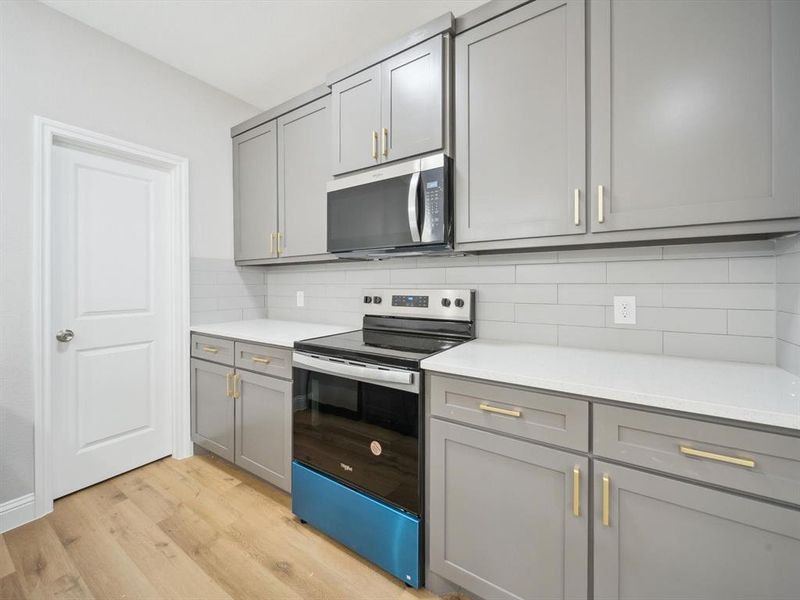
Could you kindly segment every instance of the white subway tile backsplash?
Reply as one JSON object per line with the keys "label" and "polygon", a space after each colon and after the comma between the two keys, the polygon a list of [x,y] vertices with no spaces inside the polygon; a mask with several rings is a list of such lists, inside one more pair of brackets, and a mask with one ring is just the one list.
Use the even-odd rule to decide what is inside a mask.
{"label": "white subway tile backsplash", "polygon": [[482,321],[477,323],[476,331],[478,336],[482,338],[524,342],[548,345],[558,345],[558,330],[556,325],[518,323],[495,321]]}
{"label": "white subway tile backsplash", "polygon": [[[480,337],[580,347],[759,362],[795,365],[800,354],[800,333],[800,236],[778,241],[784,253],[776,253],[776,242],[769,240],[664,246],[647,246],[444,257],[426,257],[357,262],[348,261],[263,268],[237,268],[229,261],[218,259],[192,259],[192,322],[264,316],[359,326],[363,312],[362,296],[365,288],[397,287],[406,288],[474,287],[477,292],[477,332]],[[614,296],[636,296],[637,324],[615,325],[612,306]],[[296,291],[304,291],[305,307],[296,307]]]}
{"label": "white subway tile backsplash", "polygon": [[767,364],[775,364],[776,347],[774,338],[763,337],[742,337],[744,336],[664,332],[664,354],[696,358],[734,361]]}
{"label": "white subway tile backsplash", "polygon": [[662,350],[662,332],[658,331],[620,329],[593,327],[583,327],[559,325],[558,330],[558,345],[573,347],[653,354],[660,354]]}
{"label": "white subway tile backsplash", "polygon": [[515,280],[515,267],[512,265],[505,265],[501,266],[474,266],[446,268],[446,280],[447,284],[461,285],[466,284],[493,283],[513,283]]}
{"label": "white subway tile backsplash", "polygon": [[558,284],[558,303],[563,304],[584,304],[613,306],[613,296],[632,296],[636,297],[637,306],[662,306],[662,296],[663,286],[659,284]]}
{"label": "white subway tile backsplash", "polygon": [[606,263],[599,262],[597,263],[576,263],[533,265],[521,265],[516,267],[516,283],[606,283]]}
{"label": "white subway tile backsplash", "polygon": [[728,281],[728,259],[698,259],[689,261],[681,260],[614,262],[608,264],[608,283],[715,283]]}
{"label": "white subway tile backsplash", "polygon": [[636,324],[614,324],[614,311],[613,306],[607,306],[605,310],[605,327],[631,329],[643,329],[659,331],[710,333],[726,334],[727,330],[727,315],[725,310],[715,309],[677,308],[637,307]]}
{"label": "white subway tile backsplash", "polygon": [[708,284],[666,284],[663,288],[663,305],[669,307],[720,308],[775,310],[775,286],[767,284]]}
{"label": "white subway tile backsplash", "polygon": [[783,369],[800,376],[800,346],[789,343],[779,339],[777,341],[777,351],[776,364]]}
{"label": "white subway tile backsplash", "polygon": [[565,325],[576,325],[600,327],[604,326],[604,308],[600,306],[594,306],[534,304],[517,304],[515,312],[517,322]]}
{"label": "white subway tile backsplash", "polygon": [[727,333],[733,335],[775,337],[776,327],[776,317],[774,311],[762,310],[727,310],[728,326]]}
{"label": "white subway tile backsplash", "polygon": [[763,257],[731,258],[729,262],[729,281],[733,283],[774,283],[776,279],[776,260],[774,256],[772,257]]}

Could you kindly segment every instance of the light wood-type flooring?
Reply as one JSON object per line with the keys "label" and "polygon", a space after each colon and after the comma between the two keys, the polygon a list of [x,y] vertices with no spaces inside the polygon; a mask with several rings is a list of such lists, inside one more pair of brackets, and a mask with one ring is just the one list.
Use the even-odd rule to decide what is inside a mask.
{"label": "light wood-type flooring", "polygon": [[290,511],[290,496],[225,462],[210,456],[196,456],[179,462],[169,457],[57,500],[52,515],[0,535],[0,600],[23,598],[168,599],[381,599],[406,600],[435,598],[429,591],[411,589],[299,520]]}

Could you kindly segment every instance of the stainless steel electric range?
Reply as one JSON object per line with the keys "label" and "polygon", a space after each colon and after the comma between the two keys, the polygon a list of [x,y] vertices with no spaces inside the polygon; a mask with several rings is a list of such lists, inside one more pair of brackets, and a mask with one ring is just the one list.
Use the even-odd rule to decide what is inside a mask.
{"label": "stainless steel electric range", "polygon": [[295,342],[293,356],[294,372],[292,498],[293,512],[302,520],[323,531],[413,587],[420,587],[423,583],[424,431],[424,379],[419,365],[423,359],[474,338],[474,290],[367,290],[362,300],[365,311],[362,330]]}

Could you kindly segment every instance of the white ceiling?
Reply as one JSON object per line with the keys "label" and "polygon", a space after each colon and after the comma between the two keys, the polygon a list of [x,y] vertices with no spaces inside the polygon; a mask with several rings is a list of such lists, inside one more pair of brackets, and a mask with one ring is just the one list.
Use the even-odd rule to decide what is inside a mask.
{"label": "white ceiling", "polygon": [[448,11],[458,16],[481,4],[485,0],[43,0],[46,4],[259,108],[266,109],[322,83],[326,74],[392,41],[418,26]]}

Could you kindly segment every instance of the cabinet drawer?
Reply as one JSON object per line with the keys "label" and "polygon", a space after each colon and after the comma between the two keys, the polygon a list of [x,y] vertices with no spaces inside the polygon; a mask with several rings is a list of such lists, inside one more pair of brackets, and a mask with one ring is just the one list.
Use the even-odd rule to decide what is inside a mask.
{"label": "cabinet drawer", "polygon": [[716,424],[680,417],[676,417],[596,404],[594,408],[594,454],[600,456],[738,490],[793,503],[800,504],[800,438]]}
{"label": "cabinet drawer", "polygon": [[286,379],[292,379],[292,355],[291,350],[262,345],[246,343],[237,341],[235,353],[235,367]]}
{"label": "cabinet drawer", "polygon": [[191,339],[191,356],[226,365],[234,365],[234,342],[231,340],[196,334],[192,334]]}
{"label": "cabinet drawer", "polygon": [[501,432],[582,451],[588,451],[588,402],[528,390],[524,390],[486,383],[437,375],[429,375],[429,387],[431,414]]}

